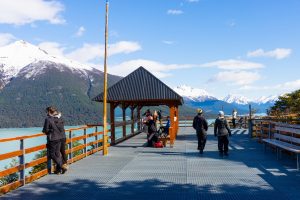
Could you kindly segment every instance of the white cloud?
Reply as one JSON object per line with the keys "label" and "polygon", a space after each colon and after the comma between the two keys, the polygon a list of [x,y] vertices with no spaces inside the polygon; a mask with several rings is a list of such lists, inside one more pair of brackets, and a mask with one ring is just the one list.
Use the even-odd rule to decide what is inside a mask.
{"label": "white cloud", "polygon": [[247,85],[252,83],[260,79],[261,77],[257,72],[239,71],[222,71],[224,72],[220,72],[210,79],[209,82],[215,82],[213,81],[222,82],[227,82],[231,83],[235,85]]}
{"label": "white cloud", "polygon": [[164,44],[171,45],[175,43],[174,41],[163,40],[162,42],[163,42]]}
{"label": "white cloud", "polygon": [[56,56],[64,56],[64,52],[65,48],[60,44],[55,42],[43,42],[37,45],[39,46],[39,47],[47,52],[48,54]]}
{"label": "white cloud", "polygon": [[126,54],[141,50],[142,49],[138,42],[124,41],[122,41],[117,43],[109,45],[109,52],[108,52],[110,56],[117,54],[124,53]]}
{"label": "white cloud", "polygon": [[292,49],[278,48],[275,49],[270,51],[265,51],[262,49],[258,49],[254,51],[248,52],[247,55],[249,57],[269,57],[278,59],[282,59],[286,58],[292,53]]}
{"label": "white cloud", "polygon": [[142,66],[148,70],[159,78],[167,77],[172,75],[170,72],[171,70],[182,69],[197,67],[197,66],[189,64],[179,65],[181,64],[166,64],[155,61],[142,59],[135,59],[137,60],[132,60],[124,62],[114,66],[109,67],[109,73],[110,73],[121,76],[125,76],[127,75],[139,67]]}
{"label": "white cloud", "polygon": [[182,10],[170,9],[167,11],[167,14],[172,15],[178,15],[183,14],[183,11]]}
{"label": "white cloud", "polygon": [[82,25],[77,31],[76,34],[77,37],[81,37],[84,33],[86,30]]}
{"label": "white cloud", "polygon": [[199,2],[199,0],[185,0],[190,3],[194,3]]}
{"label": "white cloud", "polygon": [[98,58],[103,57],[104,53],[104,45],[96,44],[84,44],[82,47],[75,50],[67,54],[66,53],[66,57],[84,63],[86,63],[96,58]]}
{"label": "white cloud", "polygon": [[28,0],[24,1],[0,0],[0,23],[7,24],[22,25],[35,22],[33,21],[48,21],[52,24],[61,24],[66,22],[59,14],[64,10],[64,6],[60,2],[53,0],[49,1],[43,0]]}
{"label": "white cloud", "polygon": [[272,90],[283,91],[288,92],[293,91],[299,89],[300,89],[300,79],[296,79],[298,80],[290,81],[283,83],[272,86],[251,86],[249,85],[241,87],[240,90],[267,90],[265,91]]}
{"label": "white cloud", "polygon": [[230,60],[222,60],[206,63],[201,66],[206,67],[217,67],[221,69],[232,70],[247,70],[263,68],[264,66],[263,64],[259,63],[251,62],[240,60],[228,59]]}
{"label": "white cloud", "polygon": [[[86,63],[98,58],[103,58],[104,56],[104,45],[100,44],[84,44],[82,47],[71,52],[66,55],[68,58],[84,63]],[[125,41],[121,41],[114,44],[109,45],[108,53],[109,55],[110,56],[123,53],[126,54],[141,50],[141,46],[137,42]]]}
{"label": "white cloud", "polygon": [[3,46],[8,44],[15,40],[16,40],[15,36],[11,35],[13,34],[5,33],[0,33],[0,46]]}

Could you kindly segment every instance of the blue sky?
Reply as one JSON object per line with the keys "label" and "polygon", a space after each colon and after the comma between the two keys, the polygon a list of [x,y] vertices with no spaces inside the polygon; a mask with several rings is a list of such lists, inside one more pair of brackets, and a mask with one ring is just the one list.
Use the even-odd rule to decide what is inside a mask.
{"label": "blue sky", "polygon": [[[294,0],[128,0],[109,0],[109,65],[108,72],[124,76],[142,65],[155,74],[171,87],[185,84],[192,87],[204,89],[216,97],[223,97],[230,93],[242,95],[252,99],[262,96],[276,95],[295,90],[300,88],[300,0]],[[103,59],[105,0],[53,0],[49,1],[41,0],[0,0],[0,46],[22,39],[31,43],[37,45],[51,53],[63,56],[103,69]]]}

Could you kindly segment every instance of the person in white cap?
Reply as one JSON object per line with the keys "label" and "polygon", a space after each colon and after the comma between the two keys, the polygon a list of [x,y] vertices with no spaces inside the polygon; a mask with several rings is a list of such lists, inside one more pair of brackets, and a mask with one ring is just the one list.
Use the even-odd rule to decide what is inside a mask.
{"label": "person in white cap", "polygon": [[228,123],[224,116],[224,112],[223,111],[219,111],[219,115],[217,119],[215,120],[214,129],[214,135],[217,136],[218,136],[218,148],[220,156],[224,156],[222,155],[228,156],[228,145],[229,143],[228,136],[231,136],[231,131],[228,125]]}
{"label": "person in white cap", "polygon": [[194,118],[193,123],[193,127],[196,131],[197,136],[198,140],[198,149],[200,154],[203,154],[203,152],[206,142],[208,126],[207,120],[202,116],[203,110],[199,108],[198,110],[197,108],[197,114]]}

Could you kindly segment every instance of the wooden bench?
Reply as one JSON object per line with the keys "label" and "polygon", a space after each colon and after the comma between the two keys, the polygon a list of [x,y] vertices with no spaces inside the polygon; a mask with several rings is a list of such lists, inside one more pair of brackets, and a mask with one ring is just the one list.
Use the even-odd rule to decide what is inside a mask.
{"label": "wooden bench", "polygon": [[266,144],[269,144],[275,147],[276,147],[277,157],[278,159],[278,156],[281,152],[281,150],[285,150],[296,154],[297,158],[297,168],[299,171],[299,163],[300,143],[300,125],[294,125],[282,123],[274,123],[275,125],[275,133],[272,134],[271,131],[268,138],[262,139],[265,145],[265,150],[266,148]]}

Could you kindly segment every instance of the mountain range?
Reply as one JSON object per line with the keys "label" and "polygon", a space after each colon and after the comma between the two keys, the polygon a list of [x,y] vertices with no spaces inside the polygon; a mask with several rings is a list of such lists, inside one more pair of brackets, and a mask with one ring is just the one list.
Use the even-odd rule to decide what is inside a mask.
{"label": "mountain range", "polygon": [[[17,41],[9,45],[0,48],[0,127],[39,127],[43,125],[44,118],[46,115],[45,108],[50,105],[54,105],[62,112],[67,125],[79,125],[89,123],[95,123],[99,122],[102,108],[99,103],[93,102],[90,99],[103,91],[103,73],[99,70],[65,58],[50,55],[44,50],[25,41]],[[112,85],[121,79],[122,77],[112,75],[108,75],[108,85]]]}
{"label": "mountain range", "polygon": [[[101,122],[102,105],[90,100],[103,91],[103,72],[86,64],[82,64],[64,57],[54,56],[42,49],[25,41],[21,40],[0,48],[0,128],[7,127],[39,127],[43,125],[45,114],[45,108],[50,105],[56,106],[63,114],[66,125],[76,125],[97,123]],[[230,114],[232,109],[236,108],[240,114],[248,113],[248,104],[250,103],[260,112],[265,112],[266,109],[273,104],[277,97],[262,97],[253,101],[250,101],[244,97],[235,95],[229,95],[223,99],[219,99],[210,94],[206,90],[192,88],[184,85],[174,88],[175,91],[184,97],[185,104],[181,107],[180,115],[191,116],[195,115],[195,108],[202,107],[209,117],[214,117],[218,110],[223,109],[226,113]],[[122,79],[122,77],[108,74],[108,85],[110,86]],[[162,109],[164,113],[168,113],[168,108],[162,107],[152,109]],[[122,112],[117,111],[117,116]]]}
{"label": "mountain range", "polygon": [[278,98],[278,96],[271,96],[265,97],[265,96],[255,99],[251,100],[241,95],[235,94],[229,94],[223,98],[217,98],[210,94],[206,90],[194,88],[184,85],[173,88],[177,93],[183,96],[186,105],[196,108],[200,107],[205,110],[206,113],[216,114],[219,110],[223,110],[227,114],[231,114],[232,110],[235,109],[237,110],[239,114],[245,114],[249,113],[249,105],[251,105],[251,108],[255,110],[255,112],[260,113],[265,113],[267,109],[274,105],[275,102]]}
{"label": "mountain range", "polygon": [[[63,57],[55,56],[51,55],[46,51],[25,41],[21,40],[0,48],[0,128],[9,127],[42,127],[46,114],[44,109],[50,105],[55,105],[63,114],[66,125],[71,125],[94,124],[102,121],[102,104],[94,102],[91,99],[103,91],[103,72],[97,69]],[[122,79],[122,77],[108,74],[108,87]],[[195,110],[185,106],[180,107],[182,115],[194,115]],[[161,109],[166,116],[169,111],[167,107],[155,107],[156,110]],[[116,108],[116,117],[121,116],[121,110]]]}

